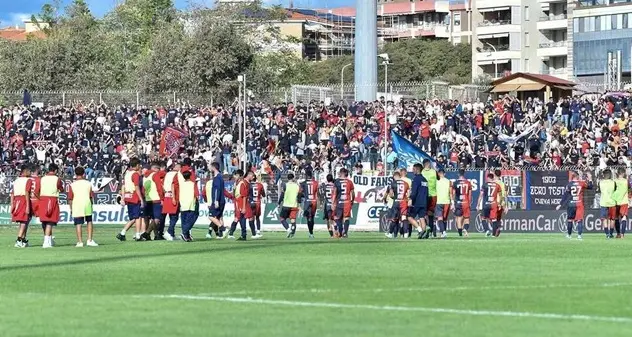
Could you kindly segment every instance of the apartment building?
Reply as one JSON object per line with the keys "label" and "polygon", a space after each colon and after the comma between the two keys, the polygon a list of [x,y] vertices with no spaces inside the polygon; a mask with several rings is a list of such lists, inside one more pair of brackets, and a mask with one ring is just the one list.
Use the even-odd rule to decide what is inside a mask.
{"label": "apartment building", "polygon": [[[537,73],[541,71],[542,61],[538,55],[538,51],[542,45],[543,55],[554,56],[543,51],[554,47],[550,39],[557,35],[549,31],[553,27],[539,24],[540,17],[543,13],[540,2],[536,0],[473,0],[472,18],[473,22],[473,35],[472,50],[473,56],[472,69],[473,79],[482,75],[494,78],[499,78],[515,72],[530,72]],[[538,28],[543,28],[542,33]]]}
{"label": "apartment building", "polygon": [[[377,0],[378,4],[376,16],[378,23],[378,39],[380,43],[386,43],[413,38],[447,39],[455,43],[471,43],[472,34],[471,25],[471,9],[468,1],[429,0],[425,1],[413,0]],[[320,11],[338,15],[355,17],[355,7],[342,7],[330,9],[321,9]]]}
{"label": "apartment building", "polygon": [[576,78],[581,81],[602,83],[606,81],[606,76],[608,65],[608,52],[614,52],[621,51],[621,82],[630,82],[632,55],[632,0],[580,0],[574,8],[569,18],[569,29],[572,33],[572,43],[570,44],[568,68],[572,70]]}
{"label": "apartment building", "polygon": [[455,43],[471,43],[471,35],[470,18],[471,13],[468,2],[434,1],[423,1],[395,0],[393,1],[378,1],[378,26],[382,32],[380,41],[389,42],[412,38],[432,38],[447,39]]}
{"label": "apartment building", "polygon": [[538,17],[537,28],[539,36],[539,40],[537,52],[537,56],[540,62],[536,71],[542,74],[555,76],[564,79],[568,79],[572,78],[572,70],[569,72],[568,65],[569,39],[568,7],[567,0],[539,0],[541,12]]}

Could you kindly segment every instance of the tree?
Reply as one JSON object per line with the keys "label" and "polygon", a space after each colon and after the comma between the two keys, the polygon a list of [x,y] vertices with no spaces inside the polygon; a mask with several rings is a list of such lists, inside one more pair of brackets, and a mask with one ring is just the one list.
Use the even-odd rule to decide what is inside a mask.
{"label": "tree", "polygon": [[292,50],[285,49],[275,52],[261,53],[255,54],[247,73],[248,87],[255,92],[275,95],[275,93],[283,94],[285,90],[295,84],[303,84],[309,82],[313,70],[308,61],[302,59]]}

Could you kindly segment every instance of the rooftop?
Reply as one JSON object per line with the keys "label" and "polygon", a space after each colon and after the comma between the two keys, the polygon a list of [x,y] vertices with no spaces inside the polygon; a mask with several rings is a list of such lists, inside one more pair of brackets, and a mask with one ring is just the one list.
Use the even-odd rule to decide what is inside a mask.
{"label": "rooftop", "polygon": [[45,38],[45,33],[41,31],[37,31],[29,32],[24,28],[8,27],[10,28],[0,28],[0,39],[10,40],[15,41],[24,41],[30,36],[37,38]]}

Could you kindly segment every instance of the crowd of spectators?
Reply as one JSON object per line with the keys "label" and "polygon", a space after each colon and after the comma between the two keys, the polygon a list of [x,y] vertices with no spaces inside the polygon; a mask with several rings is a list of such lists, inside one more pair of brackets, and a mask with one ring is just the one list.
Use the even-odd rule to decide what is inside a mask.
{"label": "crowd of spectators", "polygon": [[181,129],[188,135],[178,154],[179,159],[190,157],[199,176],[204,176],[208,163],[218,161],[225,173],[230,173],[245,161],[262,172],[278,176],[287,171],[314,170],[324,174],[343,166],[350,168],[364,162],[363,170],[372,170],[379,174],[397,165],[397,154],[384,134],[394,129],[446,166],[471,168],[536,166],[550,168],[559,168],[566,165],[579,167],[630,164],[632,135],[632,101],[628,93],[613,93],[605,95],[589,95],[551,99],[547,102],[530,98],[522,101],[510,96],[460,102],[455,100],[409,100],[397,102],[378,101],[367,103],[357,102],[326,105],[322,102],[303,102],[276,104],[254,103],[246,108],[246,134],[245,145],[238,134],[243,121],[236,105],[198,107],[182,104],[175,106],[110,106],[96,103],[41,107],[18,105],[0,107],[0,129],[2,136],[0,155],[3,175],[13,175],[20,163],[58,164],[69,176],[77,165],[85,167],[89,177],[121,176],[130,157],[139,157],[145,164],[160,158],[158,148],[164,128],[170,126]]}

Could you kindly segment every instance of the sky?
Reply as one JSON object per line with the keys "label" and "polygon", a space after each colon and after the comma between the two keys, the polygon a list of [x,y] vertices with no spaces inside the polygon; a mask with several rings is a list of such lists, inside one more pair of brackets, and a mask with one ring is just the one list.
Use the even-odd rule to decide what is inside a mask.
{"label": "sky", "polygon": [[[9,0],[0,0],[0,27],[9,26],[21,25],[25,19],[30,18],[31,15],[39,12],[43,4],[50,2],[47,0],[23,0],[19,1]],[[294,0],[294,6],[301,8],[330,8],[353,5],[356,0]],[[121,0],[86,0],[95,15],[100,16],[112,9],[115,4]],[[211,4],[215,2],[214,0],[174,0],[177,7],[181,9],[185,9],[192,3],[200,3]],[[287,6],[290,0],[264,0],[265,3],[270,4]],[[64,5],[69,3],[73,0],[61,0]]]}

